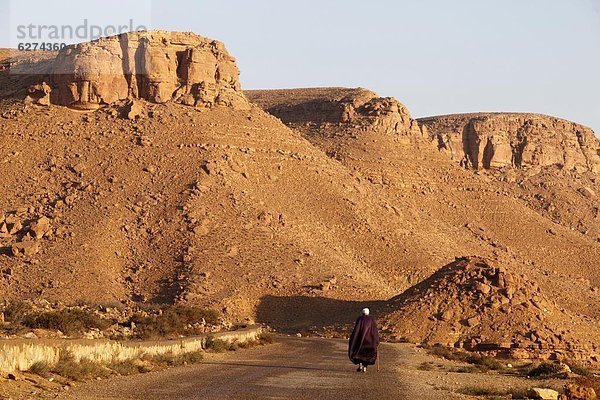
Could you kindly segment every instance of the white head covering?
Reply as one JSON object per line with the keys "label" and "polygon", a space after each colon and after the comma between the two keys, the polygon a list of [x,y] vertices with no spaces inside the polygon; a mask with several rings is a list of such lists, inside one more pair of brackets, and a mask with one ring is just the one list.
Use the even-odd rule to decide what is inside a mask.
{"label": "white head covering", "polygon": [[362,310],[362,314],[367,316],[371,313],[370,312],[369,308],[363,308]]}

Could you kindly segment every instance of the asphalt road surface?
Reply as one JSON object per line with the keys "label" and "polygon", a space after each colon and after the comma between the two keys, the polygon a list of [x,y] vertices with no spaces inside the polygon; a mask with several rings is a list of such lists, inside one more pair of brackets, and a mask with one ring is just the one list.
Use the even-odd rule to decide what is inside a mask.
{"label": "asphalt road surface", "polygon": [[345,341],[320,339],[280,338],[275,344],[227,354],[214,360],[207,360],[195,365],[175,368],[144,374],[87,383],[76,387],[64,394],[63,399],[128,400],[249,399],[305,399],[316,400],[375,399],[380,400],[395,399],[427,399],[436,400],[449,399],[448,395],[429,388],[402,374],[404,350],[401,346],[381,344],[381,369],[379,373],[373,365],[366,373],[357,373],[347,357]]}

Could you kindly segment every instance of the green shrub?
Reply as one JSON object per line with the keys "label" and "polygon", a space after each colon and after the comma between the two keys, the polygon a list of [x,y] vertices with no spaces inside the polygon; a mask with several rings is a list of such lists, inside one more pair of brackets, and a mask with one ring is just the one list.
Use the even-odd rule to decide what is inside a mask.
{"label": "green shrub", "polygon": [[94,313],[78,309],[65,309],[60,311],[40,312],[27,314],[22,321],[23,325],[33,329],[40,329],[59,330],[68,335],[80,333],[93,328],[101,330],[108,328],[112,323],[104,319]]}

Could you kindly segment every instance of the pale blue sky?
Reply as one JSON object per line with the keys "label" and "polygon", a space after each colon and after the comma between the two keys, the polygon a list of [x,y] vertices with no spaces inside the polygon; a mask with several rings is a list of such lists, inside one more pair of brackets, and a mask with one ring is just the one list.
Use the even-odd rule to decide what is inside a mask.
{"label": "pale blue sky", "polygon": [[[600,0],[362,0],[305,0],[301,1],[269,0],[153,0],[151,4],[152,28],[189,31],[224,41],[231,53],[238,59],[243,87],[247,89],[328,86],[366,87],[386,96],[394,96],[407,105],[414,117],[448,113],[482,111],[529,111],[559,116],[585,124],[600,132]],[[60,8],[59,3],[54,3],[54,13],[69,13],[69,7]],[[7,12],[7,0],[0,0],[5,21]],[[1,32],[0,45],[7,46],[6,32]],[[111,15],[117,15],[118,6],[109,7]],[[96,3],[90,0],[79,4]]]}

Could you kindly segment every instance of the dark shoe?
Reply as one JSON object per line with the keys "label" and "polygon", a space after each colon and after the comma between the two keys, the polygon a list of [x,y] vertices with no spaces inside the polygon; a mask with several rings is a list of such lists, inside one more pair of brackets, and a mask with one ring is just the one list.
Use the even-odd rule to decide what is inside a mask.
{"label": "dark shoe", "polygon": [[357,372],[362,372],[362,368],[363,367],[359,366],[356,371]]}

